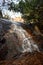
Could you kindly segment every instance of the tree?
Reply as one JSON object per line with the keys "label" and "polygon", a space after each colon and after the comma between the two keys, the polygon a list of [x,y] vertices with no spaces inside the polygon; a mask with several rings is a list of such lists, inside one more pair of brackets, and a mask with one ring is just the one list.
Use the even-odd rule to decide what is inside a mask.
{"label": "tree", "polygon": [[28,21],[29,22],[30,20],[30,23],[33,19],[33,22],[41,21],[39,20],[42,19],[43,17],[42,15],[43,11],[43,0],[34,0],[28,1],[30,0],[25,0],[25,2],[22,1],[24,0],[21,0],[19,3],[20,12],[24,13],[23,14],[24,19]]}
{"label": "tree", "polygon": [[14,4],[16,3],[12,2],[8,5],[10,5],[9,10],[13,10],[17,12],[18,10],[19,12],[19,4]]}

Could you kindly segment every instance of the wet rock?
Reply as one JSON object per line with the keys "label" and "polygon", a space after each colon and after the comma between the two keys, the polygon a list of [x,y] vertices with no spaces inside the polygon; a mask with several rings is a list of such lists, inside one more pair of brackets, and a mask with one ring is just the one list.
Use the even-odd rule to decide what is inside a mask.
{"label": "wet rock", "polygon": [[[39,49],[37,45],[33,39],[31,35],[32,34],[28,34],[30,33],[28,32],[21,27],[21,23],[20,26],[18,25],[19,23],[18,24],[12,23],[10,20],[10,22],[7,20],[0,20],[0,25],[1,23],[0,30],[0,48],[1,46],[0,51],[0,59],[4,59],[5,60],[6,59],[7,60],[15,58],[19,58],[20,56],[26,52],[27,54],[27,52],[31,53],[35,51],[39,52]],[[16,21],[16,23],[17,23],[17,22]]]}

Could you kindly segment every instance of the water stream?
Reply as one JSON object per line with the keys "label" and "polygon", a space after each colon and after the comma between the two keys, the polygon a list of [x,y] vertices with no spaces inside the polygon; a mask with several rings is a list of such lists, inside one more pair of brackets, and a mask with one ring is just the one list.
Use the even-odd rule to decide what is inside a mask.
{"label": "water stream", "polygon": [[[22,26],[18,26],[14,24],[12,26],[14,27],[12,29],[13,31],[17,36],[19,40],[19,46],[20,44],[19,49],[19,51],[23,53],[26,52],[28,52],[39,51],[38,47],[33,40],[31,35],[27,33],[28,32],[21,27]],[[21,50],[20,48],[21,45]]]}
{"label": "water stream", "polygon": [[[37,45],[38,44],[35,44],[34,40],[33,40],[31,35],[29,34],[28,33],[24,28],[23,30],[23,26],[22,28],[21,23],[17,23],[17,22],[14,23],[10,21],[10,22],[7,20],[1,20],[1,23],[4,23],[1,25],[4,25],[4,26],[5,30],[9,30],[8,31],[5,35],[4,38],[5,36],[6,40],[5,44],[7,44],[8,50],[7,57],[6,58],[10,59],[11,58],[15,55],[19,54],[20,53],[31,52],[29,53],[36,51],[40,52],[39,51],[39,49]],[[8,24],[13,23],[11,25]],[[1,27],[0,28],[2,28],[2,26]],[[10,29],[9,27],[10,26]],[[4,46],[4,45],[3,44],[3,46]],[[4,53],[5,53],[5,52],[4,51]],[[1,29],[1,30],[2,30],[2,29]],[[4,30],[4,29],[3,29],[3,30]]]}

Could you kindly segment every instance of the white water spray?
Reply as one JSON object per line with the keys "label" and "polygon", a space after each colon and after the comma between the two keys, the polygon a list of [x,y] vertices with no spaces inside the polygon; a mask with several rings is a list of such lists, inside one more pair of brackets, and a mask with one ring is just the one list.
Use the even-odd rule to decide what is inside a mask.
{"label": "white water spray", "polygon": [[[5,44],[7,45],[8,48],[8,52],[6,57],[6,59],[10,59],[12,58],[19,55],[20,53],[25,53],[25,52],[34,52],[34,51],[38,51],[39,52],[39,49],[38,47],[37,44],[35,44],[34,40],[33,40],[31,35],[27,33],[27,31],[22,28],[21,24],[16,22],[14,23],[13,21],[10,21],[5,19],[2,19],[0,22],[2,22],[2,25],[0,24],[2,27],[0,27],[1,29],[3,26],[2,25],[4,25],[5,26],[3,30],[5,29],[6,32],[5,34],[4,37],[6,39],[6,43]],[[11,23],[11,25],[7,25]],[[10,27],[10,30],[9,27]],[[3,24],[3,23],[5,23]],[[5,24],[5,25],[4,24]]]}
{"label": "white water spray", "polygon": [[[12,29],[14,33],[18,36],[19,42],[19,49],[18,50],[23,53],[26,52],[30,52],[39,51],[38,47],[35,43],[32,38],[26,31],[27,30],[25,30],[20,26],[18,26],[14,24],[12,26],[14,27]],[[21,46],[21,50],[20,48]]]}

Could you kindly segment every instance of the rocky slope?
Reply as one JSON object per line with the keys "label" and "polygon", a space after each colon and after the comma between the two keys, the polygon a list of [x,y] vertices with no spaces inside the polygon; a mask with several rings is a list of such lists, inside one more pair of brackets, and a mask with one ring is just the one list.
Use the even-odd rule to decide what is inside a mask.
{"label": "rocky slope", "polygon": [[[18,36],[15,33],[12,33],[13,32],[11,27],[12,27],[11,24],[13,24],[10,22],[8,23],[8,21],[6,22],[5,20],[3,21],[3,20],[0,20],[0,65],[43,65],[43,39],[42,36],[38,35],[36,36],[36,35],[32,34],[31,29],[27,28],[24,25],[22,25],[24,29],[28,32],[28,36],[27,33],[25,33],[27,37],[29,36],[32,37],[33,39],[36,43],[38,45],[40,52],[35,51],[30,53],[30,52],[25,52],[25,53],[22,53],[18,51],[17,47],[19,46],[20,48],[22,43],[21,41],[22,40],[22,37],[24,38],[23,36],[19,36],[19,33]],[[19,24],[21,26],[21,24]],[[22,33],[20,33],[21,35]],[[19,44],[17,45],[17,44]],[[18,24],[17,24],[18,25]],[[22,32],[22,31],[21,31]],[[17,33],[17,32],[16,32]],[[19,38],[18,38],[19,37]],[[8,43],[9,43],[9,44]],[[9,59],[9,60],[8,60]]]}
{"label": "rocky slope", "polygon": [[34,52],[36,53],[33,53],[29,54],[31,53],[26,53],[22,55],[17,59],[10,60],[8,61],[9,60],[5,61],[7,60],[1,61],[0,60],[0,65],[43,65],[43,53],[42,53]]}

